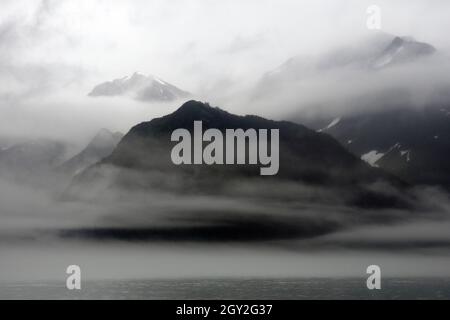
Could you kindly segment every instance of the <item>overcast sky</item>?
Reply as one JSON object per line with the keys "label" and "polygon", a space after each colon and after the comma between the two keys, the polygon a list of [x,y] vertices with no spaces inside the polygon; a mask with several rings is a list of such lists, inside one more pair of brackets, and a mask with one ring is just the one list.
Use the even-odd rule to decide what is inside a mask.
{"label": "overcast sky", "polygon": [[[132,124],[166,112],[167,110],[134,105],[131,101],[125,110],[122,102],[110,101],[108,107],[83,98],[92,86],[104,81],[128,75],[135,71],[155,75],[184,89],[200,95],[206,95],[215,103],[215,97],[207,94],[227,86],[244,84],[258,79],[266,72],[273,69],[294,55],[320,53],[336,46],[352,42],[373,32],[366,28],[366,9],[373,3],[382,9],[382,31],[398,35],[410,35],[419,40],[431,43],[443,52],[450,48],[450,39],[445,31],[450,29],[450,2],[438,0],[392,1],[331,0],[309,1],[287,0],[206,1],[122,0],[2,0],[0,6],[0,105],[2,115],[0,135],[22,133],[26,130],[46,135],[62,134],[71,129],[76,136],[77,127],[70,125],[67,119],[83,123],[83,132],[89,136],[98,125],[126,131]],[[49,125],[56,122],[61,124],[60,130]]]}

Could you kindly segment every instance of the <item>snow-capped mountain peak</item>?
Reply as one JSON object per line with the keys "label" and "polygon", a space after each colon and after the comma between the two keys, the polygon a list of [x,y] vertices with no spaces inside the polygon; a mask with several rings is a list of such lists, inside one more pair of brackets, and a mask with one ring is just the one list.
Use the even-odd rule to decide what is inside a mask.
{"label": "snow-capped mountain peak", "polygon": [[128,96],[136,100],[143,101],[171,101],[189,96],[189,93],[180,89],[156,76],[150,75],[147,76],[136,71],[134,74],[97,85],[88,95],[92,97],[107,96]]}
{"label": "snow-capped mountain peak", "polygon": [[413,59],[432,54],[437,50],[434,47],[426,43],[418,42],[414,38],[410,37],[400,37],[396,36],[391,42],[381,53],[378,57],[377,56],[371,65],[375,68],[381,68],[386,66],[392,63],[396,63],[405,62]]}

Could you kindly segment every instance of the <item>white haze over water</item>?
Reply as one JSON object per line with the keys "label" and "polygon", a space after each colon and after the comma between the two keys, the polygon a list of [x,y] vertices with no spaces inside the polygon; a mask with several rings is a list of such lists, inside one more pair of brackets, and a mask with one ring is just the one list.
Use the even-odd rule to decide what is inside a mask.
{"label": "white haze over water", "polygon": [[84,280],[115,279],[227,278],[237,277],[258,278],[344,277],[366,278],[366,266],[377,264],[382,268],[384,277],[449,277],[448,267],[450,263],[448,255],[440,254],[394,253],[358,251],[343,251],[303,252],[295,253],[268,246],[260,247],[218,245],[214,246],[184,245],[120,244],[108,245],[95,242],[82,245],[72,244],[57,244],[41,246],[30,246],[2,249],[0,281],[29,281],[58,280],[64,283],[66,277],[65,270],[68,265],[77,264],[82,268]]}
{"label": "white haze over water", "polygon": [[[281,221],[292,215],[314,219],[336,218],[340,221],[366,215],[377,214],[360,209],[331,208],[319,207],[289,212],[288,204],[278,207],[231,199],[195,196],[177,196],[150,192],[118,201],[113,194],[99,201],[59,201],[46,191],[0,183],[2,209],[0,233],[0,282],[57,280],[64,281],[66,266],[73,264],[81,265],[84,280],[117,279],[224,278],[233,277],[258,278],[337,277],[364,277],[366,266],[373,264],[381,265],[385,277],[449,277],[450,221],[447,214],[428,212],[399,223],[382,223],[369,226],[357,226],[320,237],[300,240],[292,239],[283,240],[271,239],[253,242],[163,241],[134,241],[107,239],[59,238],[55,232],[66,229],[115,227],[132,228],[197,224],[213,222],[214,218],[189,222],[190,212],[205,212],[220,219],[218,207],[239,211],[242,216],[247,218],[264,210]],[[431,201],[446,201],[430,191],[426,196]],[[392,211],[391,215],[405,214]],[[410,248],[409,243],[418,244]],[[435,217],[431,220],[426,215]]]}

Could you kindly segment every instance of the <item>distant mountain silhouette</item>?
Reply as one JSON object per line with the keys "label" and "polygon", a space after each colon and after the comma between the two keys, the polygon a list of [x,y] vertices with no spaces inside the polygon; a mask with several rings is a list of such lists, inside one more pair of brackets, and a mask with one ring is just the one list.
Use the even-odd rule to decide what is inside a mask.
{"label": "distant mountain silhouette", "polygon": [[[366,192],[362,186],[381,180],[388,181],[397,185],[403,185],[400,181],[378,169],[371,167],[350,153],[328,134],[318,133],[301,125],[285,121],[274,121],[255,116],[238,116],[197,101],[189,101],[184,104],[174,113],[142,123],[134,127],[125,136],[111,155],[96,165],[88,169],[76,178],[75,185],[91,184],[102,177],[107,168],[116,168],[112,184],[120,184],[130,187],[141,187],[172,188],[182,192],[192,190],[203,192],[221,192],[221,187],[231,180],[258,181],[263,185],[275,181],[291,181],[329,188],[351,188],[354,192],[353,199],[362,205],[377,206],[381,202],[390,206],[396,199],[383,199],[375,197],[366,203],[359,197]],[[194,120],[202,120],[204,129],[217,128],[223,132],[227,129],[280,129],[280,169],[276,176],[260,177],[258,165],[174,165],[171,160],[171,149],[176,144],[169,139],[175,129],[184,128],[192,132]],[[151,174],[151,179],[144,178],[146,173]],[[173,179],[167,177],[172,175]]]}
{"label": "distant mountain silhouette", "polygon": [[258,82],[252,93],[254,99],[268,99],[279,94],[279,100],[286,94],[291,95],[294,88],[302,93],[302,85],[310,80],[317,81],[318,77],[322,77],[324,82],[332,75],[340,74],[342,81],[360,81],[359,77],[352,80],[353,76],[371,75],[389,68],[415,62],[431,56],[435,57],[436,50],[432,45],[417,41],[410,37],[398,37],[384,33],[378,33],[350,45],[321,54],[313,55],[302,54],[290,58],[276,68],[265,73]]}
{"label": "distant mountain silhouette", "polygon": [[370,65],[375,68],[379,68],[401,63],[405,62],[425,56],[430,55],[436,52],[435,48],[427,43],[419,42],[409,37],[395,37],[384,50],[380,53],[371,61],[370,60]]}
{"label": "distant mountain silhouette", "polygon": [[189,93],[178,88],[173,85],[154,76],[146,76],[139,73],[135,73],[130,77],[126,77],[103,83],[96,86],[88,95],[92,97],[109,96],[128,96],[136,100],[149,102],[154,101],[171,101],[189,96]]}
{"label": "distant mountain silhouette", "polygon": [[436,50],[432,45],[417,41],[410,37],[401,37],[383,33],[378,33],[352,46],[343,47],[326,53],[314,56],[307,56],[303,55],[295,56],[289,59],[275,70],[268,72],[263,80],[268,82],[272,79],[275,81],[287,81],[296,79],[300,79],[309,75],[350,66],[369,70],[383,68],[411,61],[434,54]]}
{"label": "distant mountain silhouette", "polygon": [[341,118],[338,124],[321,130],[333,136],[355,154],[365,159],[374,166],[382,168],[400,177],[406,181],[417,184],[435,184],[450,188],[450,164],[446,155],[450,154],[450,106],[446,104],[432,104],[423,109],[416,109],[409,107],[399,107],[386,110],[382,109],[361,114],[349,115]]}
{"label": "distant mountain silhouette", "polygon": [[51,174],[56,166],[60,165],[65,159],[67,152],[67,147],[64,143],[47,139],[34,139],[12,145],[4,149],[0,150],[0,177],[14,180],[18,182],[29,183],[41,183],[40,180],[51,180]]}
{"label": "distant mountain silhouette", "polygon": [[100,161],[111,154],[114,149],[122,138],[124,134],[117,132],[114,133],[106,129],[101,129],[86,147],[79,153],[70,159],[64,162],[59,168],[60,171],[73,176],[90,166]]}
{"label": "distant mountain silhouette", "polygon": [[[450,152],[449,130],[450,126],[450,110],[449,79],[435,72],[437,66],[442,66],[443,74],[448,66],[448,58],[438,52],[432,45],[418,41],[410,37],[400,37],[382,33],[376,33],[363,41],[338,50],[308,58],[300,56],[294,57],[263,77],[256,91],[255,97],[262,100],[274,97],[281,101],[290,94],[296,97],[288,100],[292,105],[292,118],[296,121],[304,124],[321,132],[330,134],[351,152],[374,166],[391,173],[412,184],[425,184],[440,185],[450,189],[450,165],[443,155]],[[310,78],[315,83],[324,83],[323,88],[311,86],[324,92],[322,101],[320,91],[312,99],[302,103],[295,112],[297,101],[302,101],[302,94],[308,96],[307,85]],[[331,99],[326,96],[329,89]]]}

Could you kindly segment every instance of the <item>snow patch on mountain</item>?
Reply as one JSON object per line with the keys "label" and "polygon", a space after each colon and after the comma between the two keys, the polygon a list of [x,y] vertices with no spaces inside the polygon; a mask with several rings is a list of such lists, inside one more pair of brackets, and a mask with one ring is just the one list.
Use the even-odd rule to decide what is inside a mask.
{"label": "snow patch on mountain", "polygon": [[400,153],[402,157],[406,156],[406,161],[409,162],[410,162],[411,158],[410,154],[411,154],[410,150],[402,150],[404,151],[400,151]]}
{"label": "snow patch on mountain", "polygon": [[396,55],[401,52],[404,48],[402,47],[397,47],[394,52],[387,54],[379,58],[379,60],[374,63],[374,67],[377,68],[381,68],[391,63],[395,56]]}
{"label": "snow patch on mountain", "polygon": [[376,162],[380,160],[385,154],[377,151],[378,150],[373,150],[363,155],[362,154],[361,158],[364,162],[365,161],[374,167],[378,167],[376,164]]}
{"label": "snow patch on mountain", "polygon": [[432,54],[437,50],[434,47],[426,43],[422,43],[417,41],[413,38],[409,37],[395,37],[389,45],[373,62],[373,68],[377,69],[385,67],[392,64],[396,62],[405,62],[413,59]]}
{"label": "snow patch on mountain", "polygon": [[337,125],[341,120],[341,118],[340,117],[333,119],[326,127],[318,130],[317,131],[317,132],[321,132],[329,129]]}

